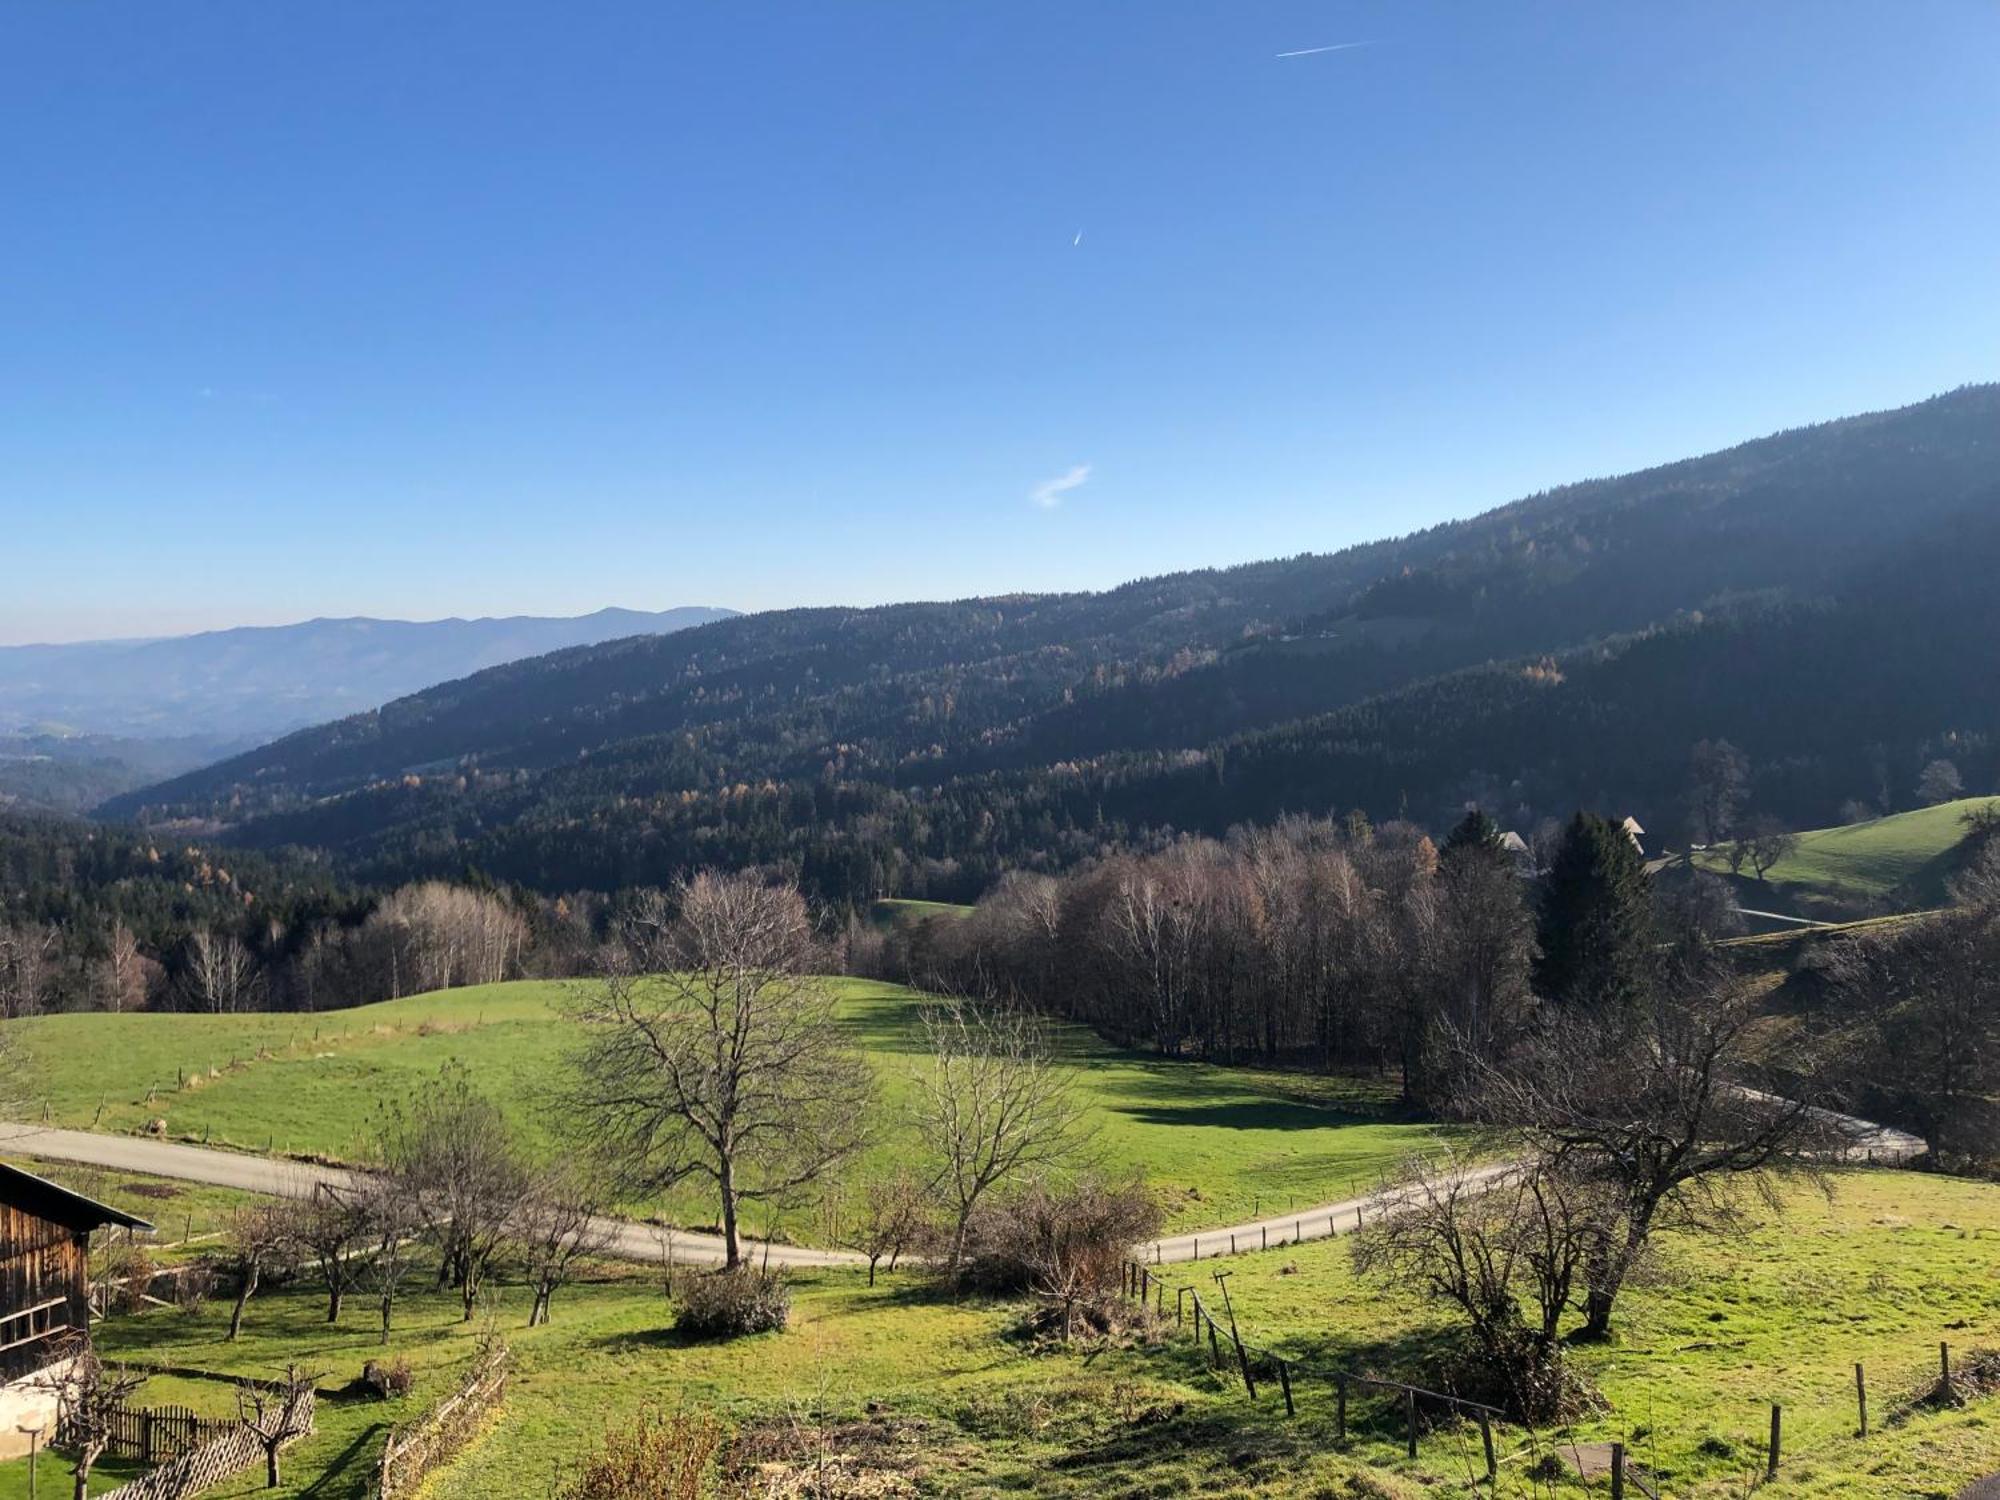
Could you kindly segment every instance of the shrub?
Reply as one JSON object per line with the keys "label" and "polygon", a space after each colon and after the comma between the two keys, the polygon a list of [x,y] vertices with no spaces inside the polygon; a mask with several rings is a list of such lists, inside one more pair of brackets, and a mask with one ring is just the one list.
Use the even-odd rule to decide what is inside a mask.
{"label": "shrub", "polygon": [[399,1358],[393,1361],[367,1361],[364,1365],[361,1378],[361,1385],[380,1399],[400,1399],[408,1394],[413,1385],[413,1374],[408,1359]]}
{"label": "shrub", "polygon": [[770,1274],[746,1265],[736,1269],[686,1274],[676,1279],[674,1290],[677,1305],[675,1327],[682,1333],[701,1338],[726,1338],[784,1329],[789,1319],[791,1289],[781,1274]]}
{"label": "shrub", "polygon": [[144,1247],[134,1243],[114,1245],[107,1257],[105,1271],[107,1300],[115,1311],[133,1315],[143,1311],[157,1269]]}
{"label": "shrub", "polygon": [[969,1224],[964,1282],[994,1293],[1032,1292],[1044,1305],[1039,1323],[1066,1340],[1081,1326],[1103,1333],[1119,1322],[1124,1267],[1137,1245],[1158,1235],[1164,1214],[1156,1197],[1141,1183],[1111,1184],[1089,1180],[1068,1187],[1036,1182],[1005,1201],[982,1207]]}
{"label": "shrub", "polygon": [[715,1418],[707,1413],[642,1414],[633,1424],[607,1431],[604,1442],[556,1492],[557,1500],[698,1500],[708,1492],[711,1469],[723,1433]]}

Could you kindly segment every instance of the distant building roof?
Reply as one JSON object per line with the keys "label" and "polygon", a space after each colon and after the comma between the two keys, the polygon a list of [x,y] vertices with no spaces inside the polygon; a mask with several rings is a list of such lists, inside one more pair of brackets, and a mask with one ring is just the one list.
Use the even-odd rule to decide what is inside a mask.
{"label": "distant building roof", "polygon": [[1528,852],[1529,847],[1524,839],[1516,832],[1510,830],[1501,834],[1499,840],[1499,847],[1506,852],[1512,854],[1523,854]]}
{"label": "distant building roof", "polygon": [[62,1187],[55,1183],[19,1168],[0,1162],[0,1203],[16,1208],[32,1216],[76,1230],[87,1231],[107,1225],[149,1231],[155,1227],[149,1222]]}
{"label": "distant building roof", "polygon": [[1644,834],[1645,830],[1634,817],[1626,816],[1620,826],[1627,833],[1636,837]]}

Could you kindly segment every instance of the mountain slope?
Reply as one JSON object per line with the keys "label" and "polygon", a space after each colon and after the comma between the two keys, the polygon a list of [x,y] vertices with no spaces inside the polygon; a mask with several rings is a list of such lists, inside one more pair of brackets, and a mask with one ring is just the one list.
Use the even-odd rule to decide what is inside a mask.
{"label": "mountain slope", "polygon": [[[1900,410],[1798,430],[1632,476],[1565,487],[1450,526],[1338,553],[1140,581],[1109,592],[745,616],[690,634],[574,650],[481,672],[114,802],[120,815],[205,820],[252,844],[324,844],[387,876],[475,863],[543,887],[656,879],[689,863],[773,861],[808,870],[827,893],[964,895],[1006,863],[1075,858],[1127,837],[1328,806],[1440,818],[1470,793],[1524,815],[1559,814],[1579,800],[1671,799],[1691,741],[1709,733],[1750,741],[1768,801],[1803,822],[1856,757],[1906,757],[1941,733],[1986,723],[1990,705],[1923,658],[1939,631],[1979,639],[2000,489],[2000,387],[1976,387]],[[1844,682],[1875,696],[1851,713]]]}
{"label": "mountain slope", "polygon": [[525,617],[413,622],[360,618],[315,620],[279,627],[247,627],[159,640],[0,648],[0,729],[50,722],[86,732],[152,738],[259,739],[370,707],[420,688],[516,659],[633,635],[666,633],[732,616],[723,609],[683,608],[656,613],[609,609],[578,618]]}

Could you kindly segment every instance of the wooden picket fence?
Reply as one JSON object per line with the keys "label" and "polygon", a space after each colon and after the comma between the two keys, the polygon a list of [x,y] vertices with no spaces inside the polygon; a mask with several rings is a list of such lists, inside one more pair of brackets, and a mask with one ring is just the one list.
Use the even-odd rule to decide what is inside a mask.
{"label": "wooden picket fence", "polygon": [[[195,1431],[210,1433],[199,1444],[173,1456],[142,1477],[98,1496],[96,1500],[186,1500],[265,1460],[264,1446],[254,1433],[240,1423],[195,1417]],[[173,1421],[156,1424],[152,1435],[156,1444],[187,1429],[177,1421],[181,1408],[154,1409],[175,1414]],[[302,1395],[305,1433],[312,1431],[317,1395],[308,1388]],[[126,1415],[144,1415],[136,1410]]]}
{"label": "wooden picket fence", "polygon": [[[234,1434],[242,1424],[233,1419],[206,1418],[183,1406],[129,1407],[122,1408],[111,1420],[108,1454],[120,1459],[155,1465]],[[57,1446],[71,1446],[72,1434],[65,1428],[58,1428]]]}

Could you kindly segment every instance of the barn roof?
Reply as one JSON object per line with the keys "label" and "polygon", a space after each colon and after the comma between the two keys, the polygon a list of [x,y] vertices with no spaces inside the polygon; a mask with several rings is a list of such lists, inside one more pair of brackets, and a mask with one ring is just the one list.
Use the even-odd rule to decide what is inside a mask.
{"label": "barn roof", "polygon": [[108,1225],[150,1231],[155,1227],[149,1222],[64,1188],[56,1183],[0,1161],[0,1206],[12,1207],[33,1216],[76,1230],[89,1230]]}

